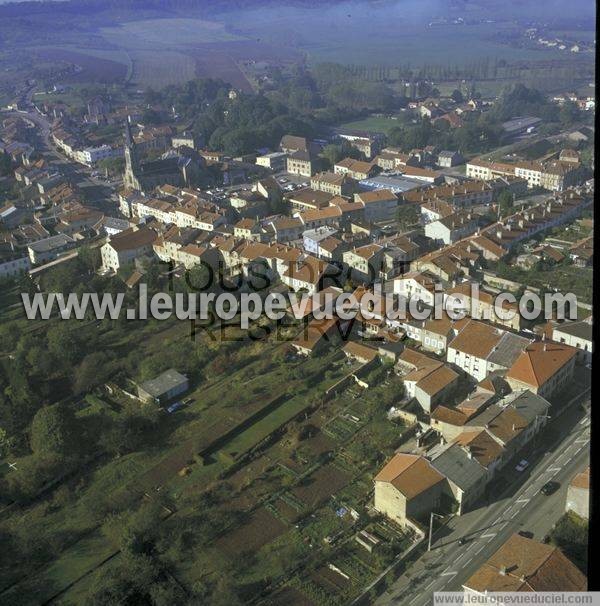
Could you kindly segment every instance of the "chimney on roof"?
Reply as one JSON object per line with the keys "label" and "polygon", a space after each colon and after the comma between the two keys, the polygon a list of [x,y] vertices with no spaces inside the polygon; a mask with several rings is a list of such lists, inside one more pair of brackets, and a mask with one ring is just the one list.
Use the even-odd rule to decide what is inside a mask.
{"label": "chimney on roof", "polygon": [[514,432],[516,429],[516,424],[513,423],[512,426],[512,431]]}
{"label": "chimney on roof", "polygon": [[501,566],[499,570],[499,574],[503,576],[505,576],[507,571],[506,570],[506,566]]}

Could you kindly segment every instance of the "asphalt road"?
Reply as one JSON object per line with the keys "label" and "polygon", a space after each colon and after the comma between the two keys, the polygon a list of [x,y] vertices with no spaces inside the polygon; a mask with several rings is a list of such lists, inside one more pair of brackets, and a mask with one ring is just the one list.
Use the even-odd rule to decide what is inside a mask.
{"label": "asphalt road", "polygon": [[[530,467],[523,473],[528,475],[524,478],[514,470],[514,464],[507,465],[504,474],[515,479],[513,485],[509,485],[499,499],[491,504],[453,519],[435,535],[432,550],[421,558],[384,594],[374,603],[380,606],[398,605],[418,606],[431,605],[434,591],[461,591],[463,583],[515,532],[528,531],[534,533],[534,538],[541,541],[565,511],[567,485],[574,475],[584,469],[589,463],[590,415],[579,406],[574,406],[560,417],[559,430],[568,431],[567,435],[554,441],[552,432],[538,446],[532,445],[531,454],[522,456],[530,461]],[[560,489],[548,497],[540,493],[541,487],[550,480],[560,482]],[[462,537],[466,539],[465,545],[459,545],[457,540]]]}
{"label": "asphalt road", "polygon": [[4,112],[2,113],[27,119],[36,126],[39,140],[38,149],[48,160],[57,165],[66,178],[80,188],[87,202],[105,212],[114,211],[116,202],[115,189],[121,182],[120,181],[108,182],[90,177],[92,170],[68,158],[54,147],[50,139],[51,124],[47,118],[32,108],[25,112]]}

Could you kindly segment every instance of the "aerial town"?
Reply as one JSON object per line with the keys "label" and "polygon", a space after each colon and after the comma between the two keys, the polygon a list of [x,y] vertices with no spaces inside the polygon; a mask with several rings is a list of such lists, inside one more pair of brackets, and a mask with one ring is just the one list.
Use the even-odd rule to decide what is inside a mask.
{"label": "aerial town", "polygon": [[[428,605],[435,592],[581,592],[587,590],[591,423],[594,122],[594,83],[542,92],[518,82],[493,95],[467,83],[445,92],[432,81],[414,79],[386,110],[364,108],[340,123],[318,77],[314,94],[326,100],[315,123],[282,99],[312,77],[279,67],[263,76],[258,94],[210,77],[160,91],[130,91],[70,85],[73,65],[48,79],[27,78],[0,110],[0,538],[0,603],[11,605],[197,604],[318,606],[335,605]],[[240,314],[198,320],[109,318],[86,311],[79,319],[26,319],[21,297],[57,293],[119,294],[134,307],[143,288],[154,293],[242,293],[311,295],[308,305],[290,304],[279,320],[253,316],[245,330]],[[431,313],[438,300],[461,299],[463,317],[389,313],[390,302],[409,298]],[[352,318],[322,316],[326,298],[347,295],[372,303]],[[501,293],[542,303],[532,320],[509,301],[501,314],[496,302]],[[536,45],[562,45],[531,27],[527,34]],[[572,294],[567,315],[547,295]],[[572,54],[585,50],[574,43],[557,47]]]}

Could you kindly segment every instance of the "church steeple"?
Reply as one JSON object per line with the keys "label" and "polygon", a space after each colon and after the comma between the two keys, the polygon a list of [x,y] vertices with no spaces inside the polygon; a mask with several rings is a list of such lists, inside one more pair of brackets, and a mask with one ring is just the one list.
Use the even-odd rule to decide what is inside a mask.
{"label": "church steeple", "polygon": [[139,185],[137,181],[137,175],[139,167],[139,163],[136,150],[136,144],[133,137],[129,120],[128,120],[125,127],[124,140],[125,173],[124,178],[125,185],[134,189],[138,189]]}

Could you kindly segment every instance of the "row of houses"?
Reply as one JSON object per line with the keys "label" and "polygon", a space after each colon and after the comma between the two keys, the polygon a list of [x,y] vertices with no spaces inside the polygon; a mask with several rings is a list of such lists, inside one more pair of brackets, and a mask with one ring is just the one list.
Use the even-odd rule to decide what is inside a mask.
{"label": "row of houses", "polygon": [[374,508],[403,526],[410,525],[411,519],[418,522],[426,520],[431,512],[439,510],[444,497],[456,503],[458,516],[467,512],[483,497],[487,488],[501,469],[518,454],[529,441],[547,423],[549,402],[525,389],[509,395],[473,414],[454,437],[443,436],[442,442],[431,449],[425,455],[398,453],[389,461],[375,477]]}
{"label": "row of houses", "polygon": [[569,154],[563,154],[562,159],[541,161],[524,161],[511,164],[477,159],[467,162],[466,169],[467,177],[489,181],[502,177],[513,177],[525,179],[529,188],[538,187],[552,191],[561,192],[578,184],[582,174],[578,158],[575,162],[576,157]]}
{"label": "row of houses", "polygon": [[89,145],[79,137],[72,134],[63,128],[57,128],[52,130],[51,137],[54,145],[68,157],[76,162],[89,166],[93,166],[104,159],[122,157],[123,155],[123,150],[121,146],[114,146],[106,144],[94,145]]}

